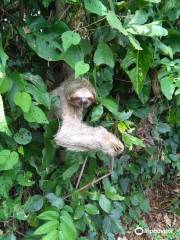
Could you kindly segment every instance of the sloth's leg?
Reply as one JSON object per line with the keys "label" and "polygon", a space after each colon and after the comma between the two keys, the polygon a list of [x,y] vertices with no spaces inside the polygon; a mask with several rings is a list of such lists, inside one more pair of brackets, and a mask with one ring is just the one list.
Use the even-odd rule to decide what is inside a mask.
{"label": "sloth's leg", "polygon": [[82,123],[80,124],[74,124],[72,125],[68,124],[68,125],[64,124],[60,129],[56,135],[55,138],[56,144],[68,148],[69,150],[80,151],[96,151],[100,150],[106,153],[111,156],[116,156],[120,154],[124,149],[124,147],[121,141],[115,136],[107,131],[105,128],[101,127],[91,127]]}

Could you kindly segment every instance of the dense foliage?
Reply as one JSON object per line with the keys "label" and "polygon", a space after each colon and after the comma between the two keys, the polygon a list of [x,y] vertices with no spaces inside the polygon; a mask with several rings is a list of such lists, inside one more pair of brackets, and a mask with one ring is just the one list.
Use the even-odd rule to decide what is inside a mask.
{"label": "dense foliage", "polygon": [[[0,126],[0,239],[13,240],[17,239],[70,240],[76,239],[85,240],[105,239],[112,240],[125,235],[127,226],[149,226],[141,219],[142,213],[148,213],[150,206],[145,191],[160,182],[175,182],[180,168],[179,154],[180,150],[180,60],[178,59],[180,50],[180,35],[179,26],[180,4],[179,0],[139,0],[135,1],[97,0],[55,0],[16,0],[3,0],[0,4]],[[76,77],[84,76],[90,79],[98,92],[98,99],[95,105],[85,113],[84,119],[92,126],[102,125],[120,137],[126,146],[124,153],[116,160],[113,175],[107,176],[110,159],[102,153],[82,153],[64,152],[54,144],[53,137],[57,130],[59,122],[49,114],[54,100],[48,93],[60,83],[62,62],[65,62],[74,69]],[[178,213],[178,197],[173,197],[170,211]],[[174,232],[167,239],[174,239],[178,233]]]}

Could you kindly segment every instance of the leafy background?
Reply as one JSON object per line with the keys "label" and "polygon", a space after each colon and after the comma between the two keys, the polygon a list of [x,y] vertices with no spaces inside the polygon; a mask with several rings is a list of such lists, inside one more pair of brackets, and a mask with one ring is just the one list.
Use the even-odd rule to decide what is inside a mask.
{"label": "leafy background", "polygon": [[[180,62],[179,58],[180,46],[180,33],[179,28],[180,2],[176,0],[140,0],[136,1],[96,0],[63,0],[27,0],[3,0],[0,4],[0,120],[0,239],[6,240],[25,239],[62,240],[77,239],[84,240],[105,239],[110,240],[123,239],[177,239],[180,235],[178,228],[179,181],[180,157]],[[98,99],[95,105],[86,112],[84,119],[92,126],[101,125],[121,138],[126,148],[123,154],[115,160],[115,167],[112,176],[107,175],[110,159],[101,152],[76,153],[65,151],[54,144],[53,137],[58,127],[58,120],[49,116],[54,100],[48,93],[58,85],[63,77],[62,64],[67,63],[75,72],[75,77],[87,77],[95,85],[98,95]],[[138,237],[133,231],[138,226],[147,229],[167,229],[165,233],[148,233]]]}

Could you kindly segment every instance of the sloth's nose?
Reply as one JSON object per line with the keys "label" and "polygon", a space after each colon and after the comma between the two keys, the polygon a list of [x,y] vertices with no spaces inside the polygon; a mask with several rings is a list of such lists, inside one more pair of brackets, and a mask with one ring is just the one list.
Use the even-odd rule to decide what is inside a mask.
{"label": "sloth's nose", "polygon": [[83,104],[84,105],[88,104],[88,102],[87,98],[83,97],[82,96],[81,101]]}

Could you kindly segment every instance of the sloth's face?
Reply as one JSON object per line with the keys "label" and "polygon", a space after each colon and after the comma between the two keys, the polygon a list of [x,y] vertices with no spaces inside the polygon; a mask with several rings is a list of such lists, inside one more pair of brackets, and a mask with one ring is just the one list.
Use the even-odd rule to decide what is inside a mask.
{"label": "sloth's face", "polygon": [[77,89],[69,98],[69,103],[75,107],[84,107],[86,108],[90,106],[95,100],[95,98],[93,94],[89,89],[85,88],[79,88],[81,89]]}

